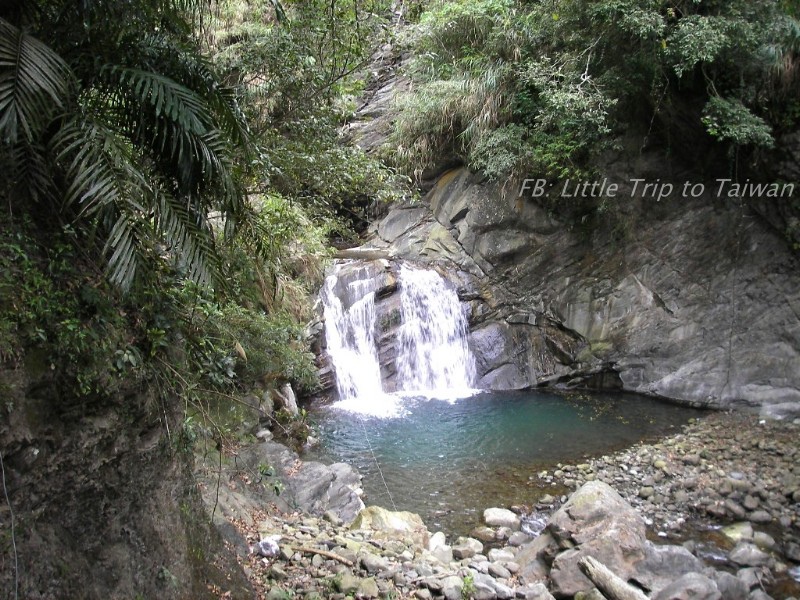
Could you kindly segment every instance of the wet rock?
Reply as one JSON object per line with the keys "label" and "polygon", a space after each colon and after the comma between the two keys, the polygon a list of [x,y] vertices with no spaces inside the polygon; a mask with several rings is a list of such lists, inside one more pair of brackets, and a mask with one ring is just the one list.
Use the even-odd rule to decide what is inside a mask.
{"label": "wet rock", "polygon": [[692,573],[683,576],[669,585],[653,596],[653,600],[720,600],[722,596],[715,581],[699,573]]}
{"label": "wet rock", "polygon": [[735,523],[722,528],[722,533],[727,537],[733,541],[736,542],[743,540],[752,540],[754,533],[752,526],[749,522],[742,522],[738,523]]}
{"label": "wet rock", "polygon": [[729,554],[729,559],[734,563],[741,566],[747,566],[752,567],[765,565],[769,560],[769,555],[761,550],[754,544],[747,542],[739,542]]}
{"label": "wet rock", "polygon": [[774,538],[768,534],[764,532],[755,532],[753,536],[753,541],[757,547],[761,549],[769,552],[775,550],[777,546],[776,542]]}
{"label": "wet rock", "polygon": [[484,511],[483,516],[484,522],[491,527],[507,527],[515,531],[520,529],[521,523],[519,516],[509,510],[500,508],[489,508]]}

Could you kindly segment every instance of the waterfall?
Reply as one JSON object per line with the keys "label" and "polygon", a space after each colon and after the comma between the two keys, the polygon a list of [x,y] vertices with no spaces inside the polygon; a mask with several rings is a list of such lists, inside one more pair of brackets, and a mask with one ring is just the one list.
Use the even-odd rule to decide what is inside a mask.
{"label": "waterfall", "polygon": [[[339,297],[336,292],[341,263],[334,266],[333,273],[326,278],[321,296],[324,308],[327,347],[336,371],[336,386],[341,400],[379,396],[383,394],[376,343],[374,338],[375,326],[375,294],[380,284],[375,278],[357,279],[348,283],[343,293],[344,298]],[[367,269],[361,269],[356,275],[369,276]],[[349,306],[345,308],[345,301]]]}
{"label": "waterfall", "polygon": [[400,349],[397,360],[398,374],[401,389],[429,394],[450,396],[469,390],[475,379],[475,361],[467,345],[468,323],[456,292],[450,288],[439,274],[431,270],[415,269],[402,265],[400,271],[402,311],[402,323],[400,331]]}
{"label": "waterfall", "polygon": [[[467,319],[454,289],[435,271],[401,266],[399,272],[400,312],[401,316],[397,344],[397,388],[407,394],[452,398],[470,394],[475,377],[475,363],[467,344]],[[336,384],[340,399],[339,406],[366,413],[387,416],[402,412],[397,397],[386,393],[381,378],[381,367],[378,359],[376,293],[382,286],[381,277],[376,277],[374,268],[354,267],[354,263],[338,263],[327,277],[320,296],[324,307],[327,346],[336,374]]]}

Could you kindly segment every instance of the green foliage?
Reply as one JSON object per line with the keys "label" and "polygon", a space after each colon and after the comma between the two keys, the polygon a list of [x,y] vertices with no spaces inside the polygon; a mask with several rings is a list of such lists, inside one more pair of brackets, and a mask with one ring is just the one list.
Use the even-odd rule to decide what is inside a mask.
{"label": "green foliage", "polygon": [[718,140],[731,142],[736,145],[746,145],[751,144],[770,148],[774,142],[770,127],[764,119],[754,114],[740,101],[717,97],[712,97],[706,105],[702,120],[709,134]]}
{"label": "green foliage", "polygon": [[468,600],[472,598],[476,590],[474,581],[474,577],[472,574],[468,574],[463,577],[463,586],[461,590],[461,596],[463,600]]}
{"label": "green foliage", "polygon": [[416,83],[400,102],[396,128],[388,150],[404,170],[418,175],[444,154],[454,154],[492,178],[532,174],[562,177],[579,175],[597,155],[614,144],[614,138],[632,125],[697,148],[711,147],[712,138],[730,145],[768,149],[773,143],[770,127],[785,123],[800,83],[800,29],[795,12],[770,0],[665,3],[660,0],[601,0],[597,2],[571,2],[529,3],[510,0],[431,2],[407,41],[414,59],[408,71]]}
{"label": "green foliage", "polygon": [[690,15],[685,18],[681,19],[667,40],[666,56],[672,60],[675,73],[680,77],[693,71],[698,65],[712,63],[731,42],[728,33],[729,22],[704,15]]}
{"label": "green foliage", "polygon": [[358,89],[354,75],[367,64],[373,47],[384,34],[383,23],[377,15],[384,9],[382,3],[371,0],[321,2],[317,0],[285,2],[285,19],[277,19],[271,10],[230,2],[222,3],[227,8],[214,25],[216,32],[210,44],[217,63],[227,79],[240,90],[258,147],[253,165],[259,178],[253,186],[256,191],[275,193],[306,208],[312,218],[336,216],[353,225],[363,225],[367,219],[366,210],[375,203],[395,199],[398,195],[393,190],[394,173],[359,149],[343,145],[340,128],[353,110],[352,96]]}
{"label": "green foliage", "polygon": [[121,3],[32,2],[21,12],[13,5],[0,11],[0,161],[5,166],[0,177],[0,191],[13,207],[34,207],[50,219],[57,214],[98,241],[88,249],[93,256],[106,255],[109,279],[126,292],[132,288],[142,268],[153,269],[153,264],[166,259],[182,266],[187,276],[205,286],[220,281],[216,261],[215,238],[208,215],[217,210],[229,229],[246,216],[234,158],[234,147],[242,147],[247,137],[246,126],[232,94],[223,86],[201,54],[191,31],[192,11],[201,5],[191,2],[172,3],[154,0]]}
{"label": "green foliage", "polygon": [[[0,231],[0,334],[3,350],[0,359],[7,364],[19,364],[31,348],[46,350],[46,368],[53,371],[67,390],[81,397],[117,389],[117,375],[135,373],[141,365],[127,337],[129,323],[115,306],[115,294],[104,280],[85,275],[77,276],[78,269],[87,267],[70,242],[69,234],[54,236],[44,247],[22,229],[3,227]],[[119,356],[129,356],[128,360],[119,360]]]}

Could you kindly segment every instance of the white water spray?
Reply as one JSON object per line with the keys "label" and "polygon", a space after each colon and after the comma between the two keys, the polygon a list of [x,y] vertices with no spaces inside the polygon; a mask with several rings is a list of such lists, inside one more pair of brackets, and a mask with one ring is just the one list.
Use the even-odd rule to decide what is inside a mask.
{"label": "white water spray", "polygon": [[414,269],[402,264],[400,271],[402,311],[402,324],[400,332],[400,348],[397,359],[398,379],[402,390],[421,393],[438,397],[454,397],[470,393],[476,372],[474,359],[467,345],[468,323],[456,292],[447,286],[445,280],[433,270]]}
{"label": "white water spray", "polygon": [[[407,395],[422,395],[440,398],[462,397],[473,392],[470,388],[475,379],[475,364],[466,342],[468,330],[467,321],[456,293],[435,271],[411,268],[402,264],[399,281],[402,315],[396,364],[398,387]],[[399,398],[383,391],[376,339],[375,294],[381,284],[368,268],[358,269],[347,277],[351,282],[345,286],[338,280],[344,265],[338,264],[326,279],[321,296],[324,306],[327,346],[335,369],[337,390],[341,399],[336,406],[365,414],[380,416],[397,416],[404,413]]]}
{"label": "white water spray", "polygon": [[369,275],[368,270],[363,269],[364,279],[357,279],[349,283],[344,290],[338,290],[344,297],[340,298],[337,294],[338,277],[343,265],[337,264],[325,281],[321,296],[324,308],[327,347],[335,369],[337,390],[344,407],[378,416],[387,416],[395,412],[381,400],[385,396],[382,387],[375,335],[375,294],[380,283]]}

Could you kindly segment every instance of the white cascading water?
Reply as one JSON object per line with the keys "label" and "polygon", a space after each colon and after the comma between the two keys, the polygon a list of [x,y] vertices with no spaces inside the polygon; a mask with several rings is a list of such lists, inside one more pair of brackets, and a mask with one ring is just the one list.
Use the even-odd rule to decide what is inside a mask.
{"label": "white cascading water", "polygon": [[335,265],[333,273],[326,278],[321,296],[324,308],[327,347],[336,371],[336,383],[339,396],[342,400],[379,396],[383,394],[376,344],[374,338],[375,326],[375,295],[379,282],[373,278],[353,281],[347,285],[346,291],[349,308],[345,309],[343,301],[334,293],[341,265]]}
{"label": "white cascading water", "polygon": [[398,379],[401,389],[441,397],[455,397],[469,392],[475,379],[475,361],[467,345],[468,323],[456,292],[447,286],[445,281],[436,271],[411,268],[402,264],[400,270],[402,313],[402,323],[400,331],[400,347],[397,359]]}
{"label": "white cascading water", "polygon": [[[397,382],[403,392],[442,398],[453,398],[472,394],[470,387],[475,378],[475,363],[467,345],[467,322],[455,291],[449,288],[443,278],[433,271],[413,268],[402,265],[400,271],[400,285],[402,316],[397,363]],[[383,391],[375,333],[375,295],[380,283],[364,268],[365,279],[352,281],[344,290],[337,283],[342,265],[337,265],[326,279],[321,295],[325,315],[327,348],[336,371],[336,383],[340,399],[336,407],[376,416],[398,416],[404,413],[399,398]],[[347,296],[343,299],[337,296],[337,286],[339,293]]]}

